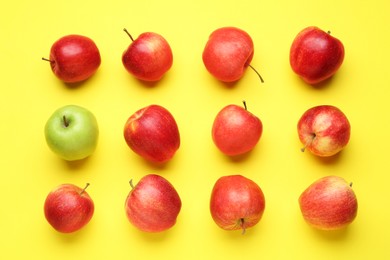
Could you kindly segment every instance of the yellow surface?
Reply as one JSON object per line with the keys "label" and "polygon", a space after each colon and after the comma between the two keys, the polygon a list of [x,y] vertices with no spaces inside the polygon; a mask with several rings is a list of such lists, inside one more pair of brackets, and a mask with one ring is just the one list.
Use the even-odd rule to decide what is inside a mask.
{"label": "yellow surface", "polygon": [[[1,99],[0,105],[1,117],[0,140],[1,145],[0,218],[0,259],[341,259],[389,259],[389,221],[390,171],[388,155],[390,123],[389,81],[390,37],[389,1],[259,1],[254,0],[180,1],[176,0],[124,1],[33,1],[22,0],[9,2],[0,9],[1,39],[0,43]],[[301,192],[313,181],[328,174],[336,174],[352,182],[359,201],[359,211],[355,222],[344,231],[329,233],[316,231],[307,226],[300,214],[297,200]],[[169,179],[179,192],[183,205],[176,226],[162,234],[145,234],[133,228],[124,215],[124,201],[130,189],[128,181],[132,178],[136,181],[148,173],[157,173]],[[163,167],[156,167],[142,160],[127,147],[122,135],[122,129],[127,118],[138,109],[153,103],[163,105],[175,115],[181,134],[182,145],[173,160]],[[209,211],[209,198],[213,184],[221,175],[242,174],[256,181],[262,188],[266,198],[266,208],[261,222],[245,234],[223,231],[212,221]],[[65,104],[78,104],[90,109],[98,119],[101,132],[98,147],[93,156],[81,163],[65,163],[48,149],[43,136],[44,123],[55,109]],[[343,41],[346,51],[345,61],[336,76],[320,88],[309,87],[293,74],[288,62],[289,48],[294,37],[300,30],[309,25],[317,25]],[[241,27],[253,37],[255,52],[252,65],[260,71],[265,80],[263,85],[250,69],[237,84],[228,87],[212,78],[204,68],[201,55],[208,36],[215,29],[226,25]],[[340,155],[331,159],[321,160],[308,153],[301,153],[296,128],[297,120],[307,108],[320,104],[333,104],[343,110],[351,122],[352,133],[349,145]],[[263,137],[253,152],[237,160],[228,159],[216,149],[211,139],[211,126],[216,113],[227,104],[240,104],[245,98],[249,110],[261,117],[264,127]],[[60,37],[72,33],[82,34],[92,38],[101,50],[102,64],[95,76],[86,82],[75,87],[68,87],[55,78],[47,64],[40,59],[47,57],[52,43]],[[123,31],[124,26],[135,36],[147,30],[161,33],[172,46],[175,64],[161,82],[151,85],[141,83],[127,73],[121,63],[121,54],[131,41]],[[79,232],[68,235],[56,233],[44,219],[43,204],[46,196],[52,188],[62,183],[72,183],[82,186],[87,182],[91,183],[88,191],[95,203],[95,214],[88,226]]]}

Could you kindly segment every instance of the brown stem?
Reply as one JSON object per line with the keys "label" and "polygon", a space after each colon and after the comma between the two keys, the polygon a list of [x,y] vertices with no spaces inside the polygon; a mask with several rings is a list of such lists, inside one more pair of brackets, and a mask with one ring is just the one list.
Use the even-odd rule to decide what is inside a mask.
{"label": "brown stem", "polygon": [[258,71],[250,64],[247,65],[259,76],[261,83],[264,83],[264,81],[262,77]]}
{"label": "brown stem", "polygon": [[42,57],[42,60],[52,63],[55,61]]}
{"label": "brown stem", "polygon": [[240,224],[242,228],[242,234],[243,236],[246,232],[246,230],[244,226],[244,218],[241,218],[240,220]]}
{"label": "brown stem", "polygon": [[82,195],[90,184],[91,183],[86,183],[86,185],[82,191],[81,190],[80,195]]}
{"label": "brown stem", "polygon": [[133,37],[132,36],[127,30],[125,27],[124,29],[123,29],[125,33],[129,36],[132,41],[134,41]]}
{"label": "brown stem", "polygon": [[247,109],[246,101],[245,100],[241,101],[243,102],[244,108],[246,111]]}
{"label": "brown stem", "polygon": [[304,152],[308,145],[309,146],[311,144],[316,137],[316,135],[314,132],[312,135],[312,138],[308,141],[306,143],[300,150],[302,151],[300,152]]}
{"label": "brown stem", "polygon": [[66,117],[67,116],[63,115],[63,122],[65,127],[68,127],[69,126],[69,122]]}
{"label": "brown stem", "polygon": [[134,189],[133,180],[134,179],[130,179],[129,183],[132,189]]}

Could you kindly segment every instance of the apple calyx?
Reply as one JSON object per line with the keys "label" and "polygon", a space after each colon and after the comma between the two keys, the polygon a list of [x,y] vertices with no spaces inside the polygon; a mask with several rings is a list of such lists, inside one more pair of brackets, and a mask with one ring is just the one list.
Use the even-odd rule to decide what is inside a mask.
{"label": "apple calyx", "polygon": [[86,185],[81,191],[79,194],[82,195],[86,190],[90,184],[91,183],[86,183]]}
{"label": "apple calyx", "polygon": [[135,41],[134,40],[132,36],[125,27],[123,30],[123,31],[130,37],[131,41]]}
{"label": "apple calyx", "polygon": [[316,137],[316,134],[314,133],[312,133],[312,138],[308,140],[308,142],[304,145],[305,146],[300,149],[302,153],[303,152],[304,152],[309,145],[313,142]]}

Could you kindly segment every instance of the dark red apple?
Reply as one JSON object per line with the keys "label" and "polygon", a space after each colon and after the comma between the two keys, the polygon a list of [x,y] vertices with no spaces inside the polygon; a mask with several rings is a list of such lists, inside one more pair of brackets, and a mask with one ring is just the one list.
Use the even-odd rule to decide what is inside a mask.
{"label": "dark red apple", "polygon": [[62,184],[50,192],[47,197],[44,204],[44,213],[47,220],[54,229],[62,233],[70,233],[79,230],[87,224],[92,218],[94,211],[94,203],[86,191],[89,184],[83,189],[72,184]]}
{"label": "dark red apple", "polygon": [[265,200],[264,195],[260,187],[253,181],[241,175],[228,175],[220,178],[216,181],[211,194],[210,207],[210,211],[213,219],[219,227],[225,230],[237,230],[241,229],[244,233],[246,229],[254,226],[261,220],[265,207]]}
{"label": "dark red apple", "polygon": [[86,80],[92,76],[98,69],[101,63],[101,59],[99,51],[93,40],[85,36],[79,35],[68,35],[59,39],[52,45],[49,59],[43,58],[41,59],[49,61],[53,72],[59,79],[67,83],[74,83]]}
{"label": "dark red apple", "polygon": [[157,105],[150,105],[139,110],[129,117],[124,127],[124,138],[128,145],[135,153],[148,160],[155,163],[162,163],[166,162],[172,158],[180,146],[180,136],[177,124],[171,113],[164,107]]}
{"label": "dark red apple", "polygon": [[327,176],[316,181],[309,186],[299,197],[299,204],[303,217],[308,224],[318,229],[325,230],[336,230],[347,226],[356,218],[358,206],[356,195],[352,189],[352,184],[346,182],[343,178],[336,176]]}
{"label": "dark red apple", "polygon": [[207,70],[216,78],[224,82],[233,82],[238,80],[242,77],[248,66],[250,66],[257,74],[263,83],[263,80],[259,73],[250,65],[254,54],[254,45],[252,39],[249,34],[241,29],[234,27],[222,27],[212,32],[207,42],[202,55],[203,62]]}
{"label": "dark red apple", "polygon": [[262,134],[263,126],[261,120],[256,116],[247,110],[246,104],[244,100],[244,108],[236,105],[229,105],[223,108],[217,115],[214,121],[212,129],[212,138],[215,144],[221,152],[227,155],[232,156],[240,155],[248,152],[254,148],[260,139]]}
{"label": "dark red apple", "polygon": [[337,107],[329,105],[319,105],[321,106],[316,106],[309,109],[299,119],[297,127],[299,138],[303,145],[302,152],[306,149],[310,150],[314,154],[318,156],[326,157],[334,155],[341,151],[348,143],[350,138],[350,132],[351,126],[345,114]]}
{"label": "dark red apple", "polygon": [[153,32],[148,32],[142,33],[135,41],[128,31],[124,29],[131,39],[132,41],[126,50],[122,53],[122,62],[127,71],[137,78],[144,81],[159,81],[163,76],[171,67],[173,63],[173,55],[169,44],[163,36]]}
{"label": "dark red apple", "polygon": [[126,216],[131,223],[141,231],[150,232],[161,232],[166,230],[175,225],[179,213],[181,209],[181,200],[178,193],[170,182],[161,176],[154,174],[145,175],[134,187],[131,181],[130,182],[132,188],[126,200],[125,205]]}
{"label": "dark red apple", "polygon": [[314,26],[310,26],[298,33],[291,46],[290,51],[290,65],[294,72],[300,76],[303,80],[309,84],[317,84],[333,76],[339,69],[343,62],[345,53],[343,44],[340,40],[330,35],[330,32],[326,32]]}

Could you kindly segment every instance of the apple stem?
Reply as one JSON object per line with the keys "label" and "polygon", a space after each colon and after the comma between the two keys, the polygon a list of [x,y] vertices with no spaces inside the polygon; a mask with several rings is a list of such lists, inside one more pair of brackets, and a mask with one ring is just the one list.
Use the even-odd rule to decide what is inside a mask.
{"label": "apple stem", "polygon": [[67,116],[63,115],[63,122],[65,127],[68,127],[69,126],[69,122],[66,117]]}
{"label": "apple stem", "polygon": [[55,61],[42,57],[42,60],[52,63]]}
{"label": "apple stem", "polygon": [[123,29],[125,33],[129,36],[132,41],[134,41],[133,37],[132,36],[127,30],[125,27],[124,29]]}
{"label": "apple stem", "polygon": [[247,109],[246,101],[245,100],[241,101],[243,102],[244,108],[246,111]]}
{"label": "apple stem", "polygon": [[259,76],[261,83],[264,83],[264,81],[262,77],[258,71],[250,64],[247,65]]}
{"label": "apple stem", "polygon": [[353,184],[351,181],[349,185],[351,188]]}
{"label": "apple stem", "polygon": [[331,31],[329,30],[326,32],[329,34],[331,34]]}
{"label": "apple stem", "polygon": [[91,183],[86,183],[86,185],[82,191],[81,190],[80,195],[82,195],[90,184]]}
{"label": "apple stem", "polygon": [[313,138],[306,142],[306,144],[300,149],[302,153],[303,152],[304,152],[307,146],[312,143],[315,138],[316,138],[316,134],[312,134]]}
{"label": "apple stem", "polygon": [[241,217],[240,222],[242,229],[242,234],[243,236],[246,232],[246,230],[244,226],[244,218],[242,218]]}
{"label": "apple stem", "polygon": [[134,179],[130,179],[129,183],[132,189],[134,189],[133,180]]}

